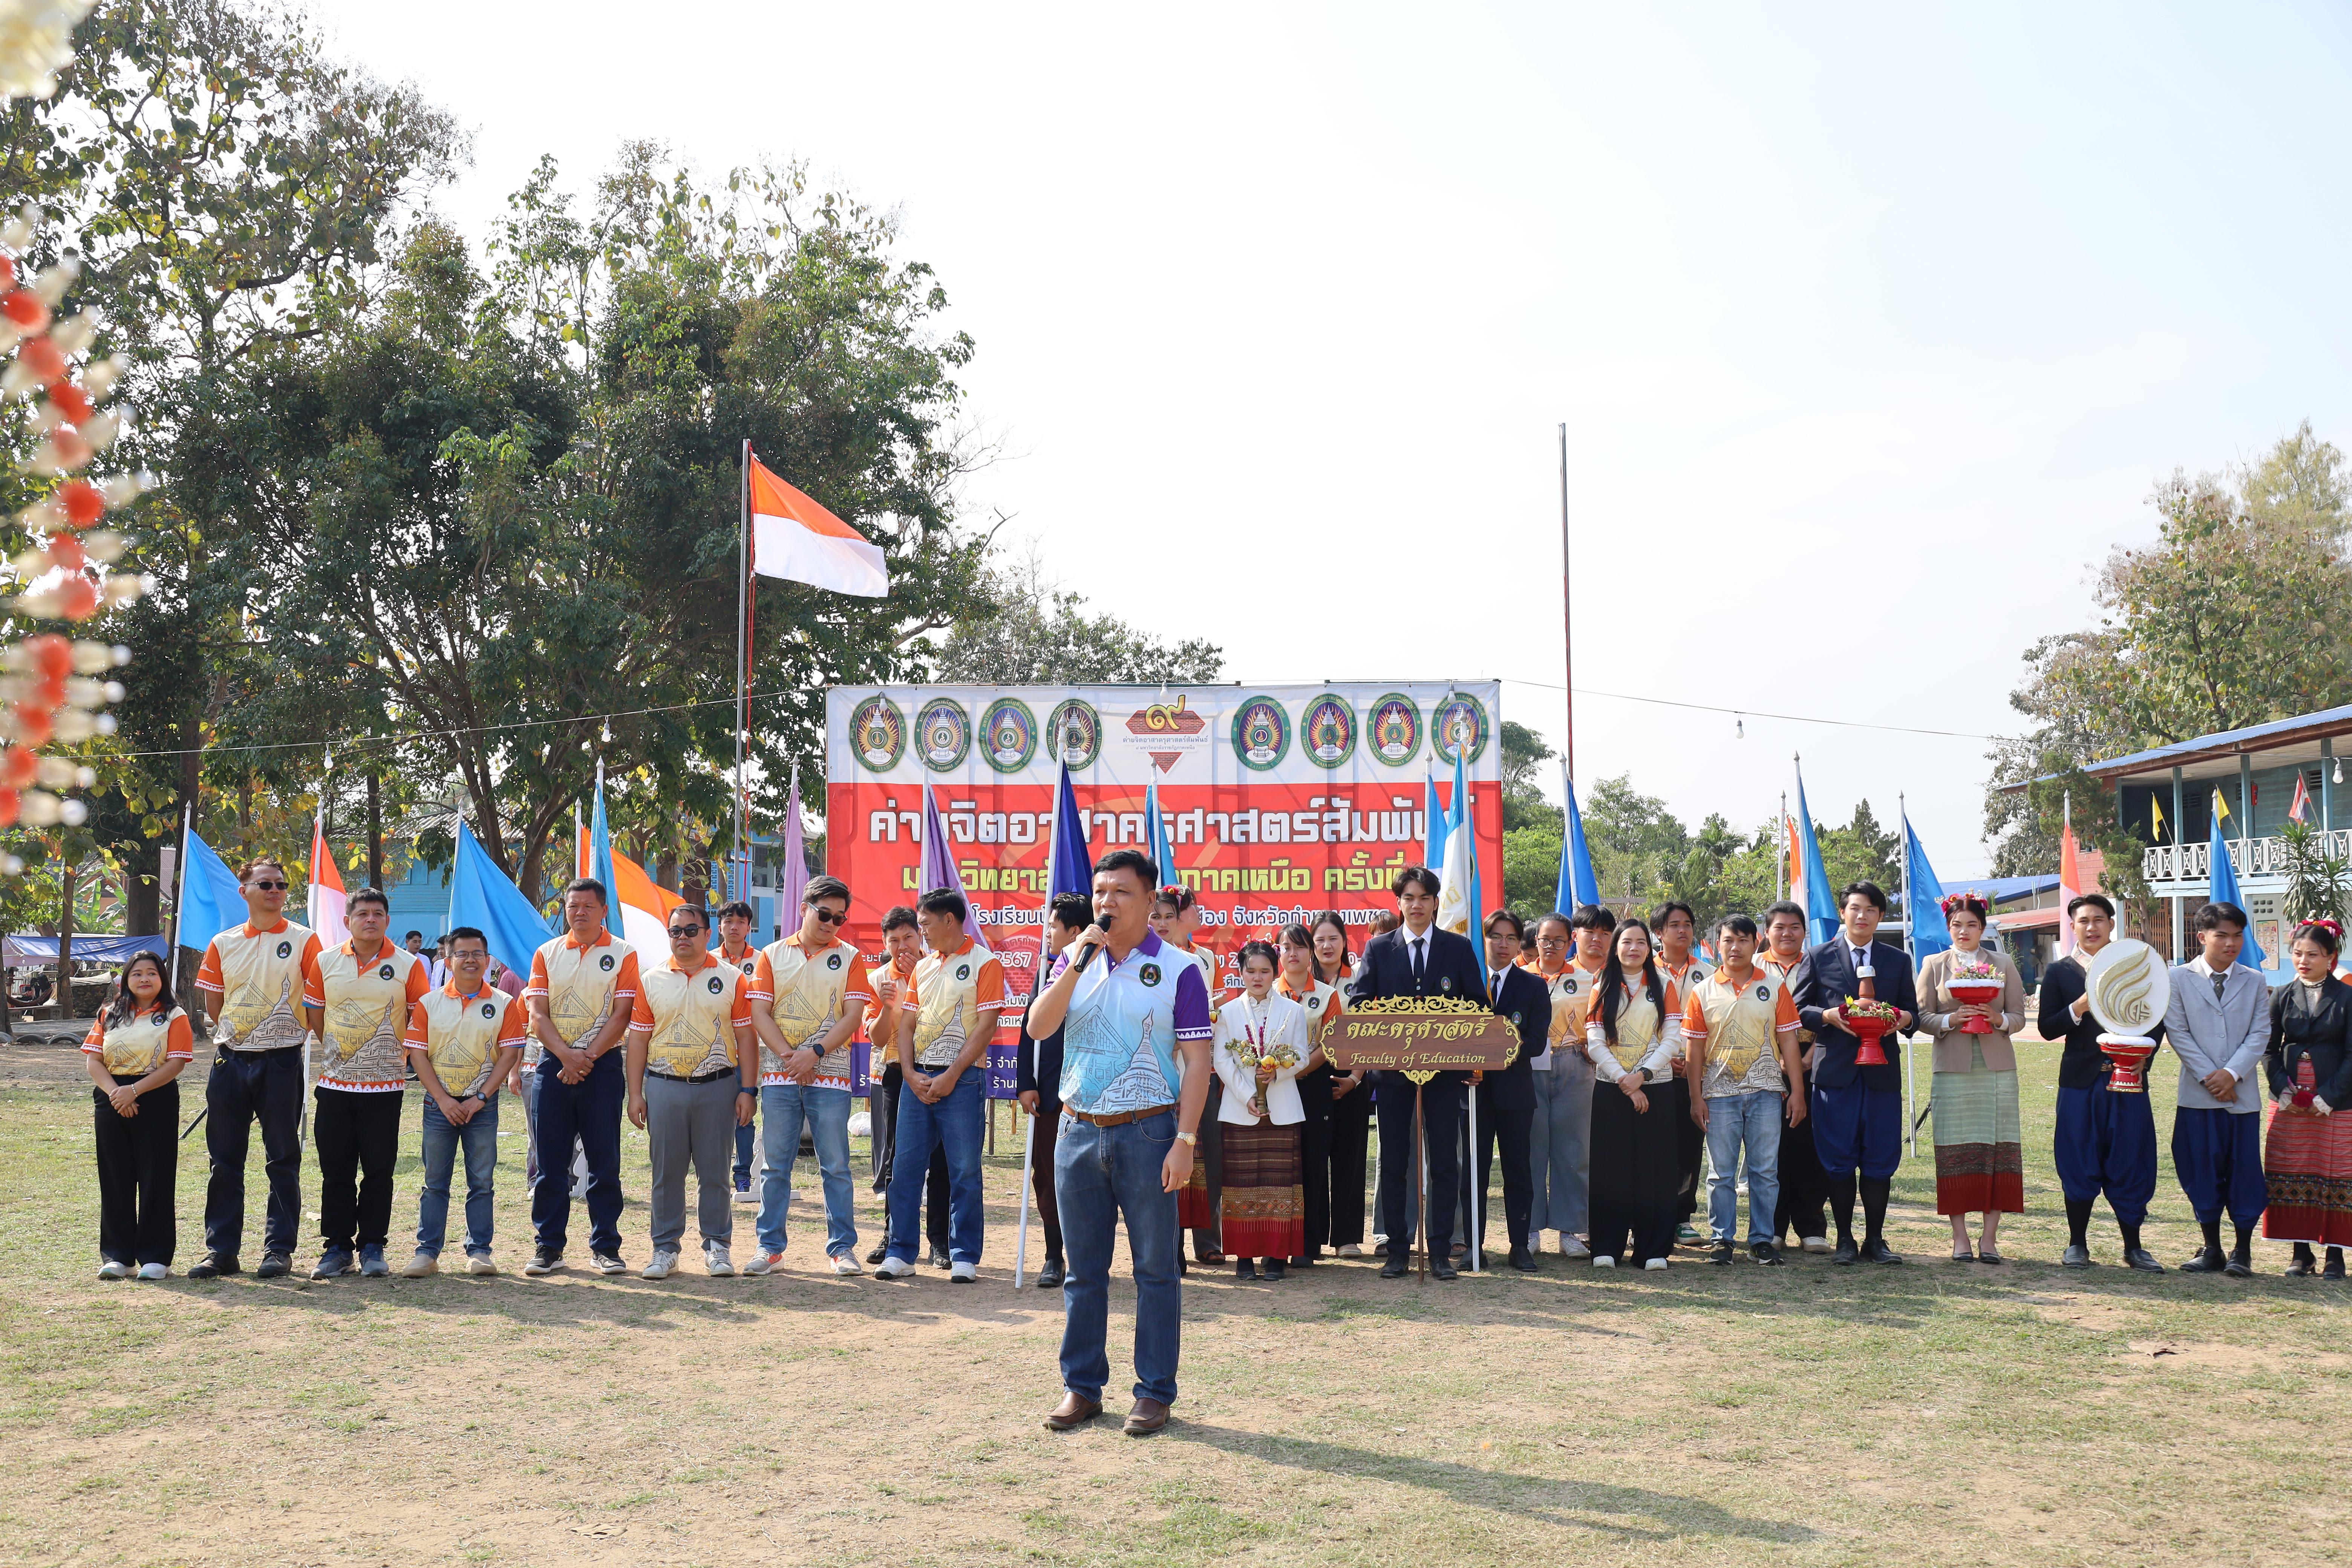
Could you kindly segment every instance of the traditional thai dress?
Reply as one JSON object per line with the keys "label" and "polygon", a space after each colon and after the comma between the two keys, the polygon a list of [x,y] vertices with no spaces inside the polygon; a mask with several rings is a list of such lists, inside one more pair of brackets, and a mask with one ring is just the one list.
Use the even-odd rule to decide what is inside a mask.
{"label": "traditional thai dress", "polygon": [[[1971,954],[1954,949],[1930,955],[1918,973],[1919,1028],[1933,1037],[1931,1105],[1937,1167],[1937,1214],[2023,1213],[2021,1135],[2016,1058],[2011,1037],[2026,1020],[2024,989],[2019,969],[2006,953],[1980,947]],[[1958,1014],[1965,1004],[1948,989],[1954,969],[1971,961],[1989,969],[2002,989],[1990,1002],[2000,1014],[1992,1031],[1974,1033],[1964,1030]]]}
{"label": "traditional thai dress", "polygon": [[[2352,1246],[2352,1115],[2345,1114],[2345,1100],[2352,1098],[2352,987],[2331,976],[2315,986],[2298,980],[2278,989],[2273,999],[2273,1031],[2265,1054],[2264,1072],[2273,1098],[2263,1156],[2268,1201],[2262,1226],[2266,1238],[2331,1247]],[[2323,1116],[2315,1107],[2322,1100],[2330,1108]]]}
{"label": "traditional thai dress", "polygon": [[[1224,1149],[1222,1204],[1223,1251],[1231,1258],[1283,1261],[1305,1254],[1304,1170],[1301,1134],[1305,1113],[1297,1078],[1313,1047],[1307,1016],[1300,1004],[1276,992],[1256,1003],[1244,993],[1224,1005],[1216,1014],[1212,1056],[1225,1087],[1219,1110]],[[1289,1058],[1264,1089],[1265,1110],[1255,1110],[1257,1059],[1268,1053],[1286,1050]]]}

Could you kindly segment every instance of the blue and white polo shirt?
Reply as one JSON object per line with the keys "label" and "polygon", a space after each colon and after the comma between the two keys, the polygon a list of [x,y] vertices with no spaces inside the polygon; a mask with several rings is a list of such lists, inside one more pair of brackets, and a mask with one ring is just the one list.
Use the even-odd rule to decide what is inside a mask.
{"label": "blue and white polo shirt", "polygon": [[[1091,1115],[1106,1115],[1176,1104],[1179,1073],[1175,1055],[1176,1042],[1211,1038],[1213,1026],[1200,967],[1191,955],[1167,948],[1157,934],[1149,932],[1123,961],[1113,961],[1107,950],[1078,977],[1065,1024],[1061,1100],[1066,1108]],[[1056,957],[1054,973],[1056,978],[1071,961],[1067,951]]]}

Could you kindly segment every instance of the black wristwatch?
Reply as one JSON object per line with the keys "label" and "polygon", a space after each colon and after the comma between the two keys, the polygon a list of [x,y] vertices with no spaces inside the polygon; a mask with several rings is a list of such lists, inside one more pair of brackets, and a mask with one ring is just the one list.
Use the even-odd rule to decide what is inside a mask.
{"label": "black wristwatch", "polygon": [[740,1086],[737,1092],[739,1096],[747,1095],[757,1096],[757,1088],[750,1086]]}

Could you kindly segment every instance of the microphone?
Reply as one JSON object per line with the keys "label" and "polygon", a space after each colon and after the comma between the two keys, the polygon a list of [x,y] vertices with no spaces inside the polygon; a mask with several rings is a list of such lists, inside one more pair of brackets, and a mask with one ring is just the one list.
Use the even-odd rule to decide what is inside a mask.
{"label": "microphone", "polygon": [[1076,966],[1076,973],[1083,973],[1097,952],[1101,951],[1105,943],[1091,943],[1086,945]]}

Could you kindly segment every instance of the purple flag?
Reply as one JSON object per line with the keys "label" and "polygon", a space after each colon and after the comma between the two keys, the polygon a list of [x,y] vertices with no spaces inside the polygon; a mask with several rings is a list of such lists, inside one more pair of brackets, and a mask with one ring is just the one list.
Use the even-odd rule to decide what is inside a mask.
{"label": "purple flag", "polygon": [[807,885],[811,879],[806,861],[801,799],[798,791],[796,764],[792,778],[781,851],[782,864],[776,879],[779,924],[787,930],[796,929]]}
{"label": "purple flag", "polygon": [[[924,785],[925,815],[921,853],[918,876],[919,894],[946,888],[961,897],[967,894],[950,847],[945,822],[938,809],[933,786]],[[964,928],[966,935],[982,948],[992,951],[981,931],[968,899]]]}

